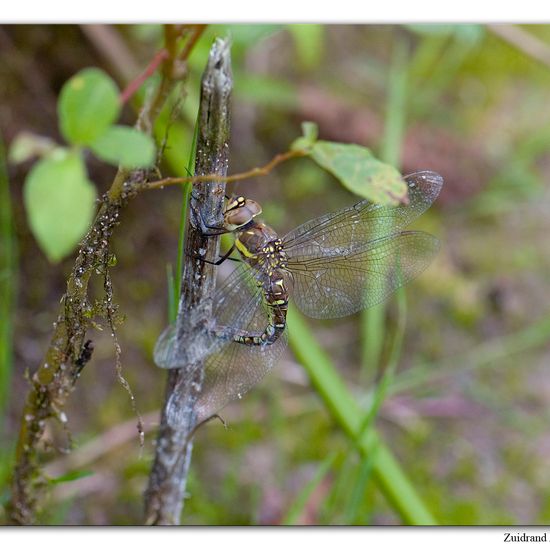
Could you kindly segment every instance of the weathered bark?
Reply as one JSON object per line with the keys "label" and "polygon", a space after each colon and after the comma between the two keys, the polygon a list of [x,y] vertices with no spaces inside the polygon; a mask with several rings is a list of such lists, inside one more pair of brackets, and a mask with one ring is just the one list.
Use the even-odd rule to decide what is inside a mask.
{"label": "weathered bark", "polygon": [[[145,497],[146,524],[171,525],[179,524],[192,450],[191,438],[196,422],[195,404],[201,389],[204,366],[200,363],[182,361],[182,367],[169,371],[165,400],[157,442],[156,454]],[[183,267],[181,293],[177,321],[177,331],[178,353],[182,358],[188,356],[185,349],[199,337],[211,315],[212,307],[211,297],[215,286],[215,267],[202,259],[214,261],[219,255],[219,239],[215,237],[205,237],[196,220],[202,219],[207,225],[219,226],[222,220],[225,183],[213,181],[194,184],[192,191],[184,244],[186,253]],[[198,136],[196,150],[195,169],[196,175],[217,174],[225,178],[228,168],[228,146],[230,130],[230,101],[232,82],[229,41],[218,39],[212,46],[208,63],[202,81]],[[201,260],[194,257],[200,253]]]}

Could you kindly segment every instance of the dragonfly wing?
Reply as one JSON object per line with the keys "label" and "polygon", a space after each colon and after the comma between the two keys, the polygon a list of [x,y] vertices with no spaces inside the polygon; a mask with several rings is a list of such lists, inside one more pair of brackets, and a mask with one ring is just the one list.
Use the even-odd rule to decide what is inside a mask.
{"label": "dragonfly wing", "polygon": [[157,340],[154,350],[153,357],[156,365],[161,368],[169,369],[178,367],[178,362],[176,354],[176,328],[175,324],[171,324],[166,327]]}
{"label": "dragonfly wing", "polygon": [[394,291],[413,279],[427,267],[439,248],[439,241],[434,237],[426,233],[414,231],[405,231],[365,243],[362,247],[351,245],[345,250],[340,250],[332,255],[319,257],[306,255],[289,258],[288,268],[292,274],[294,287],[293,299],[301,311],[310,317],[324,319],[346,316],[384,301]]}
{"label": "dragonfly wing", "polygon": [[[257,384],[274,366],[288,344],[286,330],[272,344],[249,345],[229,340],[211,351],[205,361],[205,373],[201,394],[196,405],[199,421],[213,415],[231,401],[240,398]],[[228,327],[231,338],[235,333],[254,335],[259,335],[265,331],[269,321],[268,311],[262,290],[258,284],[259,279],[268,275],[252,269],[244,264],[237,270],[240,274],[224,285],[214,303],[214,320],[218,326]]]}
{"label": "dragonfly wing", "polygon": [[404,178],[408,187],[409,203],[396,206],[384,206],[365,200],[339,211],[308,221],[285,236],[283,240],[284,249],[290,257],[317,257],[335,255],[340,247],[345,251],[362,249],[366,242],[399,232],[429,208],[438,195],[443,183],[442,177],[434,172],[424,171],[411,174]]}
{"label": "dragonfly wing", "polygon": [[[197,401],[196,406],[199,422],[214,414],[231,401],[241,397],[259,382],[274,365],[286,346],[287,341],[286,330],[273,344],[255,345],[247,345],[233,341],[234,334],[261,334],[266,328],[269,319],[263,294],[258,282],[263,273],[254,269],[243,263],[226,279],[213,296],[212,320],[205,335],[199,336],[202,353],[196,357],[204,362],[204,376],[201,393]],[[176,346],[176,331],[173,325],[165,330],[157,342],[154,358],[157,365],[163,368],[174,368],[181,367],[181,360],[177,361]]]}
{"label": "dragonfly wing", "polygon": [[286,329],[273,344],[257,345],[253,346],[232,342],[207,357],[205,364],[205,376],[201,392],[196,407],[199,422],[213,415],[231,401],[242,398],[245,394],[261,381],[266,374],[273,368],[286,347],[288,338]]}
{"label": "dragonfly wing", "polygon": [[[154,351],[154,361],[157,366],[168,369],[179,368],[191,362],[198,362],[225,345],[232,339],[229,329],[226,337],[222,337],[215,332],[216,326],[233,327],[238,329],[240,325],[246,325],[262,301],[262,296],[256,282],[256,272],[242,263],[238,268],[234,270],[216,291],[212,299],[212,314],[209,325],[197,337],[197,342],[188,342],[184,353],[178,353],[176,338],[176,324],[169,325],[161,334],[157,341]],[[196,348],[189,354],[188,347]]]}

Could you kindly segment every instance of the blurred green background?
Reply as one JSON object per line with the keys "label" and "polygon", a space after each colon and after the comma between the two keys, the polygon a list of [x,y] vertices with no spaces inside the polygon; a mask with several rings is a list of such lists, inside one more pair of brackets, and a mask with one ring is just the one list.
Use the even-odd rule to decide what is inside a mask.
{"label": "blurred green background", "polygon": [[[302,120],[317,122],[322,139],[363,144],[404,172],[433,169],[446,179],[440,199],[414,226],[439,236],[443,249],[431,267],[384,307],[332,322],[307,322],[362,410],[377,402],[375,425],[429,511],[441,525],[546,524],[550,521],[550,432],[548,428],[550,336],[550,187],[550,26],[403,25],[215,25],[209,27],[191,56],[187,95],[170,130],[163,174],[185,174],[198,105],[199,83],[213,37],[231,35],[235,85],[230,173],[265,164],[299,135]],[[152,348],[168,317],[166,269],[176,263],[181,190],[168,188],[138,196],[127,209],[112,242],[119,263],[112,272],[116,299],[126,320],[119,330],[124,371],[146,420],[146,446],[141,456],[129,397],[116,380],[113,345],[107,331],[92,331],[95,351],[68,403],[67,415],[75,447],[70,456],[45,448],[46,473],[55,479],[40,517],[48,524],[123,525],[142,523],[142,494],[147,482],[166,374],[153,366]],[[182,524],[314,524],[379,525],[403,523],[403,519],[381,493],[373,473],[373,462],[358,452],[311,385],[299,361],[289,350],[275,371],[240,402],[229,405],[222,414],[229,428],[213,421],[197,433]],[[55,100],[63,83],[81,68],[95,65],[109,72],[121,87],[141,72],[161,45],[162,33],[159,25],[111,26],[28,26],[0,26],[0,126],[5,149],[23,129],[59,140]],[[7,500],[11,459],[27,384],[24,373],[35,370],[46,348],[72,258],[51,266],[29,232],[22,200],[22,184],[32,162],[0,170],[0,416],[0,499]],[[306,220],[358,200],[308,160],[296,160],[265,177],[229,188],[263,203],[265,220],[282,234]],[[88,167],[100,194],[107,190],[115,170],[90,157]],[[53,425],[48,435],[59,447],[66,443]],[[132,125],[136,114],[127,106],[122,120]],[[163,139],[165,127],[159,125],[157,138]]]}

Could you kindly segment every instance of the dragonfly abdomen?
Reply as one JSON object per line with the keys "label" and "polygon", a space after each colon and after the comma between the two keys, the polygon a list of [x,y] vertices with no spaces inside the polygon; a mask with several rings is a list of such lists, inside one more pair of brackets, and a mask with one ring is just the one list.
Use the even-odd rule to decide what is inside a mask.
{"label": "dragonfly abdomen", "polygon": [[270,345],[277,341],[286,328],[286,317],[288,309],[288,300],[289,294],[285,282],[284,273],[282,269],[276,269],[267,274],[263,281],[257,281],[262,290],[267,316],[266,328],[262,331],[251,331],[236,329],[231,329],[228,327],[218,327],[215,331],[220,337],[232,340],[243,345],[256,346]]}
{"label": "dragonfly abdomen", "polygon": [[283,315],[274,316],[273,322],[269,322],[263,332],[255,332],[231,329],[227,327],[218,327],[213,330],[217,337],[228,340],[230,339],[237,343],[250,346],[259,346],[270,345],[276,342],[285,329],[286,325],[286,310]]}
{"label": "dragonfly abdomen", "polygon": [[285,323],[276,325],[274,324],[268,324],[263,333],[253,333],[244,331],[240,331],[233,336],[233,340],[238,343],[251,346],[256,345],[260,346],[273,344],[280,336],[284,330],[286,324],[286,320]]}

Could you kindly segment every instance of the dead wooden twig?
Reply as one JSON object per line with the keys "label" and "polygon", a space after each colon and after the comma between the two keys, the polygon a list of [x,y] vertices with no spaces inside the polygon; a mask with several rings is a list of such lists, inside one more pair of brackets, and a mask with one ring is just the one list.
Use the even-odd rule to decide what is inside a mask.
{"label": "dead wooden twig", "polygon": [[[219,225],[222,218],[225,189],[225,183],[221,181],[226,176],[228,168],[228,146],[230,131],[230,100],[232,88],[232,79],[229,41],[218,39],[212,46],[207,67],[203,75],[195,163],[196,175],[214,174],[219,176],[221,180],[195,184],[192,191],[184,245],[186,251],[206,251],[199,260],[187,254],[184,261],[177,325],[178,354],[183,358],[187,347],[199,337],[211,315],[212,307],[211,298],[215,285],[215,267],[203,260],[215,260],[219,253],[219,238],[205,236],[196,220],[201,219],[210,226]],[[166,394],[157,441],[156,454],[145,497],[145,515],[147,524],[168,525],[179,524],[192,448],[192,437],[197,418],[195,404],[201,389],[203,374],[203,364],[182,359],[182,367],[169,371]]]}

